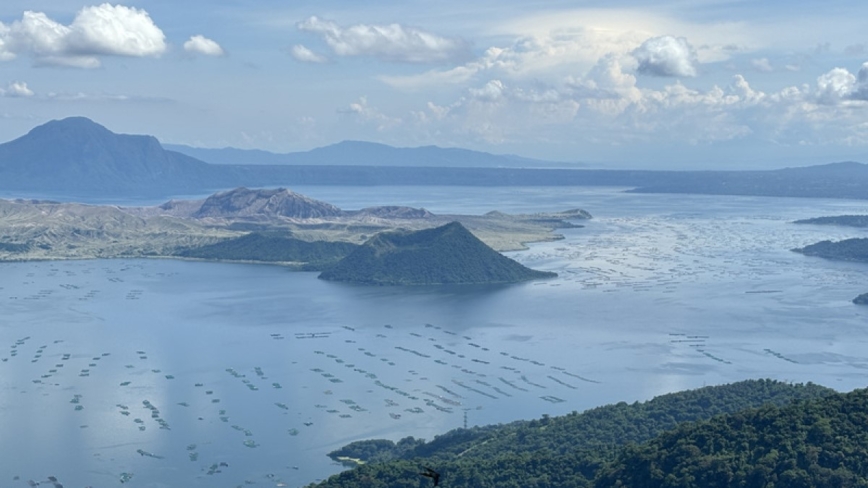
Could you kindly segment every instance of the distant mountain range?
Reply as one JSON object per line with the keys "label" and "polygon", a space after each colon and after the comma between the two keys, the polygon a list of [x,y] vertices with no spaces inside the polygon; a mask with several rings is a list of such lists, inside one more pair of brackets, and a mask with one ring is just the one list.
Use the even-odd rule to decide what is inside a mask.
{"label": "distant mountain range", "polygon": [[[128,198],[134,196],[160,197],[182,193],[204,193],[241,186],[258,187],[317,185],[558,186],[617,186],[630,188],[635,192],[842,198],[868,199],[868,165],[850,162],[801,168],[755,171],[662,171],[570,169],[551,167],[554,163],[466,150],[433,147],[397,148],[373,143],[345,142],[306,152],[278,155],[261,151],[212,150],[167,146],[187,153],[166,149],[154,137],[116,134],[86,118],[74,117],[47,123],[12,141],[0,145],[0,191],[73,197]],[[248,164],[208,164],[216,161]],[[206,158],[207,163],[189,154]]]}
{"label": "distant mountain range", "polygon": [[190,156],[212,164],[231,165],[320,165],[407,167],[421,166],[438,167],[491,168],[507,167],[516,168],[535,168],[558,167],[577,168],[585,166],[579,163],[568,163],[539,160],[510,155],[499,155],[458,148],[443,148],[435,146],[428,146],[412,148],[401,148],[377,143],[358,141],[345,141],[303,152],[277,153],[259,150],[247,150],[232,148],[213,149],[199,148],[183,145],[164,144],[164,148]]}

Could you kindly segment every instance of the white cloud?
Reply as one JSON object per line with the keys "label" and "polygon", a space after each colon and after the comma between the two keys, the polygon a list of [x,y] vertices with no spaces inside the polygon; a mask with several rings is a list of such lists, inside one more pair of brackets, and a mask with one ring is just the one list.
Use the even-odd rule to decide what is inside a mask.
{"label": "white cloud", "polygon": [[503,98],[506,89],[503,83],[499,80],[490,80],[481,88],[472,88],[468,90],[472,97],[478,100],[486,102],[495,102]]}
{"label": "white cloud", "polygon": [[820,77],[815,86],[792,87],[768,93],[753,88],[743,75],[735,75],[727,86],[696,89],[677,82],[655,89],[638,87],[632,71],[636,62],[629,56],[610,55],[603,58],[583,77],[565,79],[560,85],[532,87],[534,83],[494,79],[467,89],[466,94],[451,104],[428,103],[426,111],[414,113],[414,120],[430,133],[450,136],[467,144],[520,144],[573,141],[580,145],[651,147],[675,143],[698,146],[748,138],[777,146],[793,146],[799,144],[827,144],[834,140],[847,145],[868,144],[868,133],[864,119],[868,104],[859,98],[868,98],[868,62],[856,76],[840,68]]}
{"label": "white cloud", "polygon": [[[557,31],[516,39],[509,47],[489,47],[481,57],[462,65],[447,69],[435,69],[415,75],[381,76],[380,80],[394,87],[413,90],[469,82],[482,72],[494,72],[489,77],[517,79],[543,79],[551,81],[584,72],[595,67],[599,60],[608,56],[623,57],[628,54],[633,60],[622,59],[621,64],[633,71],[639,68],[640,72],[665,76],[696,76],[697,52],[684,38],[663,37],[648,39],[647,33],[629,32],[611,32],[604,29],[586,28],[574,28],[570,30]],[[715,48],[706,46],[709,58],[720,59],[733,53],[737,48],[726,46]]]}
{"label": "white cloud", "polygon": [[835,68],[817,78],[816,98],[820,103],[834,105],[846,104],[850,102],[868,102],[868,62],[865,62],[855,76],[846,68]]}
{"label": "white cloud", "polygon": [[847,70],[843,68],[835,68],[830,71],[820,76],[817,80],[817,97],[821,102],[826,103],[833,104],[846,99],[852,95],[856,86],[856,77]]}
{"label": "white cloud", "polygon": [[31,97],[36,94],[27,86],[27,83],[15,81],[8,84],[6,90],[0,89],[0,95],[7,97],[22,98]]}
{"label": "white cloud", "polygon": [[327,58],[310,50],[306,46],[300,45],[295,45],[291,48],[290,53],[297,61],[311,63],[324,63],[329,62]]}
{"label": "white cloud", "polygon": [[8,61],[13,59],[16,57],[14,53],[9,48],[7,40],[9,33],[10,28],[1,22],[0,23],[0,61]]}
{"label": "white cloud", "polygon": [[115,6],[105,3],[98,6],[83,7],[70,25],[64,25],[49,18],[45,13],[29,11],[24,12],[21,19],[7,25],[0,23],[0,60],[13,58],[17,55],[24,54],[33,57],[36,64],[86,68],[94,68],[101,65],[98,56],[107,55],[137,57],[162,55],[166,49],[165,37],[162,31],[155,25],[146,11],[120,5]]}
{"label": "white cloud", "polygon": [[435,63],[451,61],[466,56],[468,49],[467,43],[459,39],[442,37],[419,29],[404,26],[395,23],[387,25],[373,25],[359,24],[344,28],[333,22],[320,19],[314,16],[296,25],[298,29],[320,35],[336,55],[343,56],[369,56],[396,62],[423,63]]}
{"label": "white cloud", "polygon": [[638,63],[637,71],[642,74],[669,77],[693,77],[697,75],[696,67],[698,63],[696,51],[684,37],[661,36],[651,38],[645,41],[636,49],[632,53]]}
{"label": "white cloud", "polygon": [[154,23],[146,11],[120,5],[113,6],[106,3],[98,6],[85,7],[78,13],[71,26],[71,33],[69,39],[69,52],[88,55],[149,56],[159,56],[166,50],[165,35]]}
{"label": "white cloud", "polygon": [[430,70],[424,73],[414,75],[392,76],[380,76],[380,80],[396,88],[409,89],[416,89],[458,84],[470,81],[476,74],[488,70],[497,70],[504,73],[515,74],[519,66],[519,62],[515,59],[511,50],[493,47],[485,51],[482,57],[462,65],[446,70]]}
{"label": "white cloud", "polygon": [[751,60],[751,66],[756,70],[762,72],[770,72],[775,71],[771,64],[768,58],[759,58]]}
{"label": "white cloud", "polygon": [[338,110],[339,113],[347,114],[357,118],[360,121],[367,124],[374,124],[379,132],[399,125],[403,122],[400,118],[388,116],[373,106],[369,105],[367,98],[363,96],[356,102],[351,103],[348,107]]}
{"label": "white cloud", "polygon": [[186,52],[193,54],[197,54],[209,56],[224,56],[225,52],[219,44],[213,40],[200,35],[195,35],[185,42],[183,46]]}

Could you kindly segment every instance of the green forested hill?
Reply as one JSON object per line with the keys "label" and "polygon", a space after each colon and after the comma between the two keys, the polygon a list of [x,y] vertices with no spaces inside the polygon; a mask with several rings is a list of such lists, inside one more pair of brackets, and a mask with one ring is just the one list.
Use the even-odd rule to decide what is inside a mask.
{"label": "green forested hill", "polygon": [[358,246],[350,243],[321,241],[311,242],[296,239],[284,234],[254,232],[243,236],[200,247],[181,249],[174,254],[181,257],[215,260],[278,262],[286,262],[297,263],[307,269],[320,269],[334,263],[354,250]]}
{"label": "green forested hill", "polygon": [[766,407],[718,417],[708,421],[683,425],[643,445],[626,447],[616,460],[602,469],[594,486],[601,488],[613,486],[634,487],[698,487],[709,488],[739,486],[804,488],[868,487],[868,391],[864,389],[785,407]]}
{"label": "green forested hill", "polygon": [[364,459],[373,462],[335,476],[318,486],[325,488],[365,486],[389,488],[420,487],[418,469],[423,465],[431,466],[443,474],[442,486],[450,488],[555,487],[590,487],[598,472],[616,457],[627,444],[645,442],[683,423],[702,420],[718,415],[766,405],[787,405],[795,401],[834,395],[834,391],[815,385],[792,385],[769,380],[756,380],[665,395],[647,402],[630,404],[622,403],[564,416],[470,429],[457,429],[426,443],[410,438],[394,443],[387,441],[364,441],[352,444],[330,454]]}
{"label": "green forested hill", "polygon": [[835,242],[826,240],[797,249],[793,249],[794,252],[802,253],[807,256],[813,256],[837,260],[863,262],[868,262],[868,238],[852,238]]}
{"label": "green forested hill", "polygon": [[320,279],[383,285],[465,284],[510,283],[557,276],[553,273],[532,270],[493,250],[477,238],[457,221],[439,227],[412,232],[385,232],[378,234],[335,265],[322,273]]}

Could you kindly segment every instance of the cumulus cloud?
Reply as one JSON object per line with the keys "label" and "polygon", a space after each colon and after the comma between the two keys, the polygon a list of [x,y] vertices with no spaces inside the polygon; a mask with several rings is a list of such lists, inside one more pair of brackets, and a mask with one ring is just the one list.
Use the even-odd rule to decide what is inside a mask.
{"label": "cumulus cloud", "polygon": [[36,94],[27,86],[27,83],[15,81],[8,84],[6,90],[0,89],[0,95],[7,97],[22,98],[31,97]]}
{"label": "cumulus cloud", "polygon": [[317,63],[319,64],[329,62],[326,57],[314,52],[302,45],[295,45],[291,48],[290,53],[294,59],[301,62],[312,63]]}
{"label": "cumulus cloud", "polygon": [[696,51],[684,37],[661,36],[650,38],[643,43],[631,53],[638,63],[638,73],[666,77],[693,77],[697,75],[697,68],[698,60]]}
{"label": "cumulus cloud", "polygon": [[506,88],[500,80],[490,80],[482,88],[470,88],[469,92],[472,97],[478,100],[488,102],[495,102],[503,98]]}
{"label": "cumulus cloud", "polygon": [[850,97],[854,92],[856,85],[856,77],[847,70],[843,68],[835,68],[817,78],[817,97],[822,102],[832,104]]}
{"label": "cumulus cloud", "polygon": [[192,54],[196,54],[208,56],[224,56],[225,52],[219,44],[213,40],[200,35],[194,35],[187,41],[183,45],[185,51]]}
{"label": "cumulus cloud", "polygon": [[312,16],[306,20],[297,24],[298,29],[319,35],[337,56],[369,56],[395,62],[422,63],[437,63],[450,61],[466,56],[468,49],[467,43],[460,39],[443,37],[418,29],[404,26],[395,23],[387,25],[373,25],[359,24],[348,27],[342,27],[335,23]]}
{"label": "cumulus cloud", "polygon": [[[733,141],[745,141],[745,146],[764,144],[779,148],[806,145],[846,144],[868,146],[868,126],[864,119],[868,104],[868,62],[857,72],[839,68],[820,77],[813,83],[767,91],[752,87],[745,75],[736,75],[723,85],[700,89],[679,81],[644,88],[637,74],[638,61],[629,54],[603,56],[586,74],[546,83],[536,79],[494,76],[479,80],[481,73],[450,102],[429,102],[398,125],[377,124],[379,129],[400,132],[412,125],[415,134],[428,134],[435,141],[449,140],[458,145],[472,146],[480,144],[562,145],[580,149],[595,147],[602,151],[622,151],[616,148],[659,148],[673,142],[701,147]],[[372,120],[385,116],[361,101],[346,111]]]}
{"label": "cumulus cloud", "polygon": [[80,10],[70,25],[63,25],[41,12],[25,11],[21,18],[8,25],[0,23],[0,59],[10,59],[22,54],[33,57],[36,64],[88,68],[100,67],[99,56],[106,55],[136,57],[159,56],[167,49],[164,34],[154,23],[146,11],[126,6],[105,3],[100,5],[85,7]]}
{"label": "cumulus cloud", "polygon": [[854,101],[864,102],[868,100],[868,62],[865,62],[855,76],[845,68],[835,68],[817,78],[816,96],[817,100],[821,103],[833,105]]}

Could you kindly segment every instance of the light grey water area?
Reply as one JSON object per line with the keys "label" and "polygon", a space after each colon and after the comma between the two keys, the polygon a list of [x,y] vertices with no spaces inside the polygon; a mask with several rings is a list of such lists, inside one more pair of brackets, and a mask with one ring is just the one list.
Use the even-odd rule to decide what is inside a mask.
{"label": "light grey water area", "polygon": [[846,391],[868,384],[868,311],[849,302],[868,288],[868,266],[806,257],[788,250],[821,240],[866,236],[861,229],[794,225],[792,219],[865,212],[866,201],[630,194],[614,188],[529,188],[311,187],[293,189],[348,209],[384,204],[423,206],[436,213],[533,212],[584,208],[596,217],[579,229],[565,229],[565,238],[508,255],[531,267],[559,272],[559,278],[508,286],[421,287],[370,287],[320,281],[314,273],[292,272],[277,266],[154,260],[102,260],[0,264],[0,486],[22,486],[54,476],[67,487],[118,486],[127,475],[129,487],[300,486],[342,470],[324,455],[332,449],[361,438],[430,437],[468,422],[473,425],[557,415],[620,401],[634,402],[677,390],[753,378],[814,382]]}

